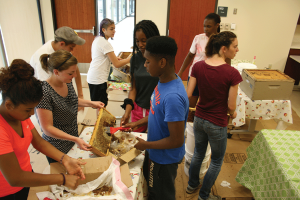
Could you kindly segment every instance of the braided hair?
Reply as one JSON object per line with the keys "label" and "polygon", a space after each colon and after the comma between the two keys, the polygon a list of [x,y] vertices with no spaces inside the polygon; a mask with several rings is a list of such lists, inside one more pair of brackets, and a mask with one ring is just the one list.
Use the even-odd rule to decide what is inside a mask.
{"label": "braided hair", "polygon": [[219,54],[219,52],[222,46],[229,48],[233,40],[238,37],[232,32],[228,31],[223,31],[223,32],[216,34],[212,34],[210,37],[205,49],[205,53],[207,57],[211,57],[216,54],[220,55]]}
{"label": "braided hair", "polygon": [[139,51],[138,45],[137,47],[135,40],[136,33],[138,30],[142,30],[146,37],[148,39],[154,36],[160,36],[159,30],[158,29],[155,23],[150,20],[143,20],[136,24],[136,25],[134,29],[134,33],[133,40],[134,41],[133,48],[133,54],[136,54],[134,53]]}
{"label": "braided hair", "polygon": [[6,99],[10,99],[15,106],[17,106],[20,104],[35,103],[39,102],[42,98],[43,94],[41,81],[37,80],[34,76],[34,69],[28,63],[21,59],[14,59],[9,67],[2,68],[0,71],[0,90],[2,94],[3,103]]}

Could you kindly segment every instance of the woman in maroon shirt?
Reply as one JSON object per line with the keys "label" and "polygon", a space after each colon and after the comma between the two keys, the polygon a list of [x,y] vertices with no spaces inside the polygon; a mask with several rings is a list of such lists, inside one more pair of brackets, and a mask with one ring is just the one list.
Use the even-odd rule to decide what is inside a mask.
{"label": "woman in maroon shirt", "polygon": [[208,143],[210,143],[212,153],[210,166],[204,178],[203,184],[199,193],[199,199],[221,199],[221,197],[210,194],[211,189],[220,171],[225,153],[227,142],[227,113],[234,119],[237,114],[235,110],[238,85],[243,79],[237,70],[226,63],[225,58],[233,59],[238,51],[238,42],[235,34],[229,31],[225,31],[211,36],[210,37],[206,47],[205,52],[208,59],[197,63],[193,67],[187,91],[189,99],[190,98],[197,83],[199,90],[199,100],[196,107],[194,122],[195,148],[189,171],[189,179],[188,186],[186,190],[187,193],[193,193],[200,186],[199,177],[200,168],[205,155]]}

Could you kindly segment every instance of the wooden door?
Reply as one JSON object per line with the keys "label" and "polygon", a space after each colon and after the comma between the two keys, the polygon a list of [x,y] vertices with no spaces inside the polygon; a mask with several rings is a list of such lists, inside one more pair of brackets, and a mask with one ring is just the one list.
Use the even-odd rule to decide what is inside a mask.
{"label": "wooden door", "polygon": [[54,0],[51,5],[54,6],[55,13],[52,14],[56,17],[55,23],[55,29],[59,28],[63,26],[68,26],[75,30],[91,30],[92,30],[94,26],[94,33],[81,33],[78,31],[77,32],[79,36],[86,40],[85,45],[76,45],[76,47],[72,53],[78,60],[79,63],[91,63],[91,46],[96,34],[97,26],[96,15],[97,17],[96,10],[96,0]]}
{"label": "wooden door", "polygon": [[[204,32],[203,26],[203,22],[207,14],[215,12],[216,8],[216,0],[191,0],[187,1],[177,0],[169,0],[169,22],[168,20],[169,25],[168,30],[169,28],[169,36],[175,39],[178,46],[178,49],[176,57],[175,62],[176,73],[178,73],[185,58],[188,53],[192,43],[195,36]],[[183,74],[182,80],[187,80],[188,74],[188,67]]]}

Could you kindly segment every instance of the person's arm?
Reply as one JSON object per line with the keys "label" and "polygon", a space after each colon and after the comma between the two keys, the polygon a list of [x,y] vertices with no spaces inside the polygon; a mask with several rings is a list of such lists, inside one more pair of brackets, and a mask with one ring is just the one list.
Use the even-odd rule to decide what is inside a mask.
{"label": "person's arm", "polygon": [[77,75],[75,78],[75,79],[77,90],[78,97],[82,99],[85,97],[83,97],[83,93],[82,86],[81,77],[78,66],[77,67],[76,71]]}
{"label": "person's arm", "polygon": [[129,55],[129,57],[125,59],[119,60],[113,51],[108,53],[107,54],[107,55],[114,66],[114,67],[119,68],[130,62],[131,57]]}
{"label": "person's arm", "polygon": [[194,108],[196,106],[197,100],[198,102],[200,97],[194,96],[192,95],[197,83],[197,81],[195,77],[191,76],[189,80],[188,86],[187,89],[187,93],[189,100],[189,106]]}
{"label": "person's arm", "polygon": [[91,146],[82,140],[81,138],[73,136],[67,133],[66,133],[59,129],[53,126],[53,115],[52,111],[46,109],[38,108],[36,110],[39,120],[41,127],[44,133],[49,136],[54,138],[71,141],[76,142],[79,147],[79,148],[84,150],[89,151],[91,150]]}
{"label": "person's arm", "polygon": [[168,127],[170,134],[170,136],[157,141],[154,141],[148,142],[140,138],[137,138],[138,142],[139,141],[134,147],[140,150],[151,149],[170,149],[177,148],[182,146],[184,142],[184,134],[185,121],[178,121],[176,122],[168,122]]}
{"label": "person's arm", "polygon": [[132,132],[133,131],[139,128],[140,127],[144,126],[148,124],[148,116],[145,117],[135,122],[126,123],[126,124],[121,127],[127,128],[131,128]]}
{"label": "person's arm", "polygon": [[97,108],[99,109],[104,107],[106,105],[102,102],[98,101],[92,101],[78,98],[78,106],[84,107],[88,107]]}
{"label": "person's arm", "polygon": [[181,79],[183,73],[186,69],[188,65],[192,62],[195,56],[195,54],[194,54],[190,52],[189,52],[186,57],[178,73],[178,75]]}
{"label": "person's arm", "polygon": [[[61,185],[63,184],[63,176],[60,174],[48,174],[50,175],[43,174],[39,174],[22,170],[20,166],[17,158],[14,152],[13,152],[1,155],[0,156],[0,170],[3,175],[8,183],[13,187],[30,187],[50,185],[56,184]],[[65,177],[65,186],[66,186],[72,189],[75,189],[78,185],[79,176],[73,175],[64,175]]]}
{"label": "person's arm", "polygon": [[73,175],[77,175],[82,178],[80,179],[85,179],[85,176],[81,168],[81,165],[87,164],[77,159],[72,158],[65,154],[60,151],[48,142],[41,137],[35,128],[34,127],[31,131],[33,136],[32,142],[31,142],[34,148],[42,153],[47,156],[50,157],[59,162],[61,161],[62,163],[66,168],[68,172],[68,174]]}
{"label": "person's arm", "polygon": [[238,89],[238,85],[240,84],[236,84],[236,85],[230,87],[229,91],[228,106],[228,111],[230,115],[230,117],[234,119],[235,117],[236,119],[237,112],[235,111],[236,109],[236,101]]}
{"label": "person's arm", "polygon": [[[129,121],[132,109],[132,106],[129,104],[126,105],[124,116],[123,114],[121,121],[121,125],[124,125],[128,123]],[[136,94],[137,93],[136,89],[134,76],[132,76],[131,79],[132,79],[131,84],[132,82],[131,86],[131,90],[129,91],[128,98],[132,100],[134,102],[135,102]]]}

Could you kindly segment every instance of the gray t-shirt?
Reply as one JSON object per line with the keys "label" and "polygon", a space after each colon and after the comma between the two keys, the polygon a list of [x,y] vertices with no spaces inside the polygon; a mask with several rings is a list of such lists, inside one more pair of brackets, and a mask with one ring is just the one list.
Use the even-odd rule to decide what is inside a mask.
{"label": "gray t-shirt", "polygon": [[147,72],[145,66],[144,68],[145,60],[146,60],[143,56],[141,52],[137,52],[139,53],[134,54],[131,59],[130,62],[130,73],[135,75],[134,76],[135,80],[135,84],[137,92],[135,101],[137,105],[141,107],[146,109],[150,109],[150,99],[153,92],[158,82],[159,78],[157,77],[153,77]]}
{"label": "gray t-shirt", "polygon": [[[68,89],[68,95],[65,97],[60,96],[51,86],[48,82],[44,81],[42,82],[43,92],[43,97],[39,104],[35,107],[45,109],[52,111],[53,117],[53,126],[73,136],[78,137],[77,114],[78,108],[78,98],[72,85],[72,83],[67,83]],[[68,153],[69,150],[73,147],[75,143],[71,141],[63,140],[54,138],[47,135],[43,132],[42,136],[45,140],[52,144],[56,148],[64,153]]]}

